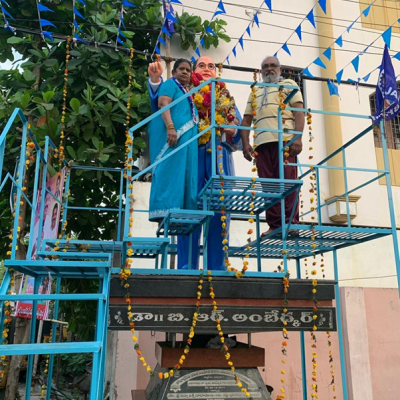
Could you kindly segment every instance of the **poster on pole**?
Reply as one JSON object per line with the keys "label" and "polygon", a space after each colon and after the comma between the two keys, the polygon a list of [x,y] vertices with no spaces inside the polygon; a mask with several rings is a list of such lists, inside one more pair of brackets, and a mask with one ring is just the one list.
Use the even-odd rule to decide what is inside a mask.
{"label": "poster on pole", "polygon": [[[45,202],[42,221],[39,217],[41,207],[42,191],[38,190],[37,196],[36,209],[37,215],[35,215],[34,226],[33,230],[31,230],[32,240],[31,260],[36,260],[38,252],[44,239],[56,239],[58,236],[58,228],[60,219],[62,196],[62,189],[64,184],[65,172],[64,168],[63,171],[55,175],[47,182],[46,187]],[[18,301],[16,306],[15,317],[31,318],[32,314],[32,301]],[[20,294],[32,294],[34,290],[34,286],[35,278],[27,275],[23,275],[20,288]],[[43,320],[47,319],[49,306],[49,301],[37,301],[37,319]],[[49,294],[51,291],[51,276],[43,277],[39,287],[39,294]],[[40,240],[39,241],[40,224],[42,224],[42,231]],[[42,250],[51,251],[50,247]]]}

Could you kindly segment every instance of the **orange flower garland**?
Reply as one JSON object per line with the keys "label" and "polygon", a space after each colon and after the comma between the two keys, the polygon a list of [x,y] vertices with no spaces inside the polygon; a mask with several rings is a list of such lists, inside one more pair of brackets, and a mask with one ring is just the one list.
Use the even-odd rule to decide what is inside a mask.
{"label": "orange flower garland", "polygon": [[65,158],[64,150],[65,142],[65,119],[67,104],[67,91],[68,87],[67,83],[69,70],[68,65],[71,57],[70,52],[70,47],[71,39],[68,35],[66,46],[66,54],[64,74],[63,97],[61,124],[60,142],[58,154],[57,155],[57,151],[54,156],[55,158],[59,157],[59,166],[61,166],[63,161]]}
{"label": "orange flower garland", "polygon": [[125,145],[125,150],[124,173],[123,175],[126,180],[127,176],[127,170],[131,170],[131,164],[133,160],[132,157],[128,159],[128,155],[131,149],[133,143],[130,137],[129,132],[130,116],[129,111],[131,106],[130,104],[132,96],[132,75],[133,67],[134,49],[130,47],[130,53],[128,71],[128,94],[127,103],[126,108],[127,106],[127,111],[125,127],[125,134],[126,138]]}
{"label": "orange flower garland", "polygon": [[334,366],[334,361],[331,348],[332,346],[331,337],[331,333],[332,332],[328,331],[326,332],[327,336],[327,340],[329,351],[328,355],[328,359],[330,367],[331,381],[330,385],[332,386],[333,395],[333,399],[335,400],[337,398],[336,395],[335,373]]}
{"label": "orange flower garland", "polygon": [[[311,332],[312,350],[312,390],[311,397],[318,399],[318,395],[317,372],[317,343],[316,332],[318,328],[316,323],[317,319],[318,304],[317,299],[317,280],[313,278],[312,283],[312,297],[314,305],[313,308],[313,316],[312,314],[313,322],[313,331]],[[316,275],[316,270],[312,270],[310,275]]]}
{"label": "orange flower garland", "polygon": [[[288,332],[286,327],[288,322],[283,321],[283,326],[282,330],[283,340],[281,347],[282,359],[281,358],[282,367],[280,372],[281,374],[281,381],[280,379],[281,384],[280,393],[277,395],[276,400],[283,400],[286,396],[285,382],[286,383],[285,377],[286,371],[284,365],[286,364],[288,340]],[[289,280],[290,274],[286,272],[286,274],[282,281],[284,294],[284,298],[283,302],[284,306],[283,312],[287,315],[289,302],[287,296],[289,288]]]}
{"label": "orange flower garland", "polygon": [[[239,376],[235,373],[235,367],[231,359],[231,355],[230,355],[228,346],[225,344],[225,340],[223,331],[221,326],[221,322],[219,318],[216,318],[216,325],[221,344],[221,350],[234,376],[235,381],[237,385],[240,389],[242,393],[244,393],[245,397],[250,400],[254,400],[250,393],[240,380]],[[213,310],[217,316],[218,307],[215,298],[215,293],[212,281],[211,271],[208,271],[209,293],[210,296],[213,301]]]}
{"label": "orange flower garland", "polygon": [[[132,249],[128,248],[127,253],[127,259],[125,263],[121,268],[120,273],[120,277],[121,285],[127,290],[124,297],[127,305],[127,313],[129,322],[130,330],[132,334],[132,340],[134,343],[134,348],[139,358],[147,372],[149,372],[151,378],[155,377],[155,372],[148,364],[141,350],[136,333],[131,304],[131,297],[129,290],[130,285],[128,282],[131,272],[133,258],[129,258],[133,253]],[[199,282],[197,288],[198,290],[196,296],[197,300],[195,304],[195,309],[186,345],[182,354],[179,360],[171,370],[167,372],[158,374],[159,379],[166,379],[170,377],[173,377],[175,372],[180,369],[189,353],[193,338],[195,334],[195,328],[197,324],[197,321],[200,310],[200,304],[202,293],[204,279],[204,275],[202,272],[199,277]],[[132,245],[129,241],[128,246]]]}

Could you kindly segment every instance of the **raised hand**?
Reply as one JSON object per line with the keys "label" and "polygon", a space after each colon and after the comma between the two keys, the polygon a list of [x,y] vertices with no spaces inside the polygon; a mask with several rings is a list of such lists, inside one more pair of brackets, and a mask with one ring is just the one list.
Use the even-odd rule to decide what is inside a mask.
{"label": "raised hand", "polygon": [[149,64],[148,71],[149,76],[152,83],[158,83],[160,82],[160,78],[163,72],[163,69],[160,58],[159,60],[158,58],[155,62]]}

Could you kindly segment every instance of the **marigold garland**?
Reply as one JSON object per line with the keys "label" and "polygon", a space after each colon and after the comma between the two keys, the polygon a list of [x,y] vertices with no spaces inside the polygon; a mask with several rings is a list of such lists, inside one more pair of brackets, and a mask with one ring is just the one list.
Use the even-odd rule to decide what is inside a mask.
{"label": "marigold garland", "polygon": [[61,118],[61,122],[60,143],[58,153],[58,155],[55,151],[54,157],[59,159],[59,166],[61,166],[65,158],[64,150],[65,144],[65,119],[67,104],[67,93],[68,85],[67,83],[69,70],[68,65],[71,57],[70,52],[70,47],[71,39],[68,35],[66,45],[66,50],[65,67],[64,71],[63,100]]}
{"label": "marigold garland", "polygon": [[[134,343],[134,349],[140,358],[139,358],[147,372],[149,372],[151,379],[156,375],[154,370],[148,364],[140,348],[140,345],[136,333],[131,304],[131,297],[129,290],[130,284],[127,282],[131,274],[131,270],[133,259],[129,257],[133,255],[133,250],[128,247],[126,263],[121,267],[120,276],[121,285],[127,290],[124,297],[127,305],[127,313],[129,322],[130,330],[132,334],[132,340]],[[157,376],[161,379],[166,379],[170,377],[173,377],[175,372],[180,369],[189,353],[193,338],[195,334],[195,328],[197,324],[197,321],[200,310],[200,304],[202,293],[204,278],[203,271],[199,277],[199,283],[198,283],[196,296],[197,300],[195,304],[195,311],[193,315],[192,321],[186,345],[183,352],[179,360],[175,366],[167,372],[163,373],[160,372]],[[127,245],[132,246],[132,242],[128,242]]]}
{"label": "marigold garland", "polygon": [[[313,327],[311,332],[312,362],[312,387],[311,385],[312,390],[311,397],[316,399],[320,398],[318,396],[317,371],[317,343],[316,332],[318,328],[317,325],[317,313],[318,309],[317,292],[317,283],[318,285],[317,279],[312,279],[312,299],[314,304],[313,309],[313,316],[312,314],[313,322]],[[316,275],[316,270],[312,270],[310,275]]]}
{"label": "marigold garland", "polygon": [[[280,392],[281,393],[277,394],[276,400],[281,400],[286,398],[286,391],[285,386],[286,382],[285,377],[286,371],[284,365],[286,364],[287,354],[287,350],[288,342],[289,338],[287,328],[287,321],[284,320],[283,323],[282,334],[284,339],[281,346],[282,359],[281,360],[282,365],[280,373],[281,373],[281,381],[280,379],[281,385]],[[283,303],[284,306],[283,313],[287,315],[288,311],[289,301],[287,297],[289,289],[289,280],[290,274],[287,272],[282,281],[283,287],[284,296]]]}
{"label": "marigold garland", "polygon": [[329,364],[330,368],[331,380],[330,386],[332,386],[333,395],[333,399],[335,400],[337,398],[336,395],[335,373],[334,366],[334,361],[332,352],[331,348],[332,346],[331,337],[331,333],[332,332],[328,331],[326,332],[327,336],[327,341],[329,350],[328,357]]}
{"label": "marigold garland", "polygon": [[125,152],[124,171],[123,175],[126,180],[127,178],[127,170],[131,170],[132,166],[131,165],[133,161],[132,157],[127,158],[130,151],[131,151],[131,147],[133,143],[130,137],[129,132],[130,116],[129,111],[131,106],[130,102],[132,97],[132,82],[133,78],[132,75],[133,67],[134,49],[130,47],[130,53],[128,71],[128,87],[127,110],[125,128],[125,134],[126,138],[125,145]]}
{"label": "marigold garland", "polygon": [[[245,396],[247,398],[250,400],[257,400],[252,397],[250,393],[240,380],[239,376],[235,373],[235,367],[231,359],[231,354],[229,353],[229,349],[225,342],[224,334],[221,326],[221,322],[219,318],[216,318],[216,325],[221,344],[221,350],[234,376],[235,381],[237,385]],[[218,307],[215,298],[215,294],[214,287],[212,281],[211,271],[207,271],[209,286],[209,294],[213,302],[213,310],[217,316]]]}

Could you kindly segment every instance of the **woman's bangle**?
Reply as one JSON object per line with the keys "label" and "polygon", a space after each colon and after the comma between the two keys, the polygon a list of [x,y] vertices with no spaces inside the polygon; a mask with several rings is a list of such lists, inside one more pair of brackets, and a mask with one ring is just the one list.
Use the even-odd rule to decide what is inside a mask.
{"label": "woman's bangle", "polygon": [[174,124],[172,123],[171,123],[167,125],[166,128],[167,130],[171,130],[171,129],[175,130]]}

